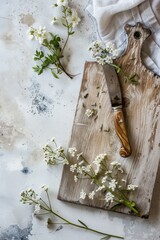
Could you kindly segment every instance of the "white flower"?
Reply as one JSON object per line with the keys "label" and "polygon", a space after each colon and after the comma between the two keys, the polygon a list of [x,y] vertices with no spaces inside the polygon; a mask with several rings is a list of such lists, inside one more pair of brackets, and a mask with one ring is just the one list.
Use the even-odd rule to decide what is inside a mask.
{"label": "white flower", "polygon": [[101,165],[99,164],[96,165],[95,173],[96,175],[100,172],[101,168]]}
{"label": "white flower", "polygon": [[55,154],[55,158],[57,158],[61,157],[61,155],[64,151],[64,150],[61,146],[54,149]]}
{"label": "white flower", "polygon": [[83,174],[82,166],[81,168],[80,165],[77,169],[77,173],[82,174]]}
{"label": "white flower", "polygon": [[90,172],[91,168],[91,165],[86,165],[88,166],[82,166],[82,170],[87,173]]}
{"label": "white flower", "polygon": [[114,43],[110,42],[109,41],[106,45],[106,50],[109,52],[113,51],[115,48],[115,47]]}
{"label": "white flower", "polygon": [[86,197],[86,192],[84,192],[83,188],[80,193],[80,199],[83,199],[83,201]]}
{"label": "white flower", "polygon": [[95,191],[91,191],[93,192],[90,192],[88,196],[90,200],[91,198],[93,200],[95,196]]}
{"label": "white flower", "polygon": [[57,0],[57,5],[60,6],[68,6],[68,0]]}
{"label": "white flower", "polygon": [[32,27],[29,27],[27,31],[28,36],[30,40],[34,39],[34,36],[36,29]]}
{"label": "white flower", "polygon": [[45,191],[48,191],[48,186],[46,185],[44,185],[40,187]]}
{"label": "white flower", "polygon": [[71,172],[75,172],[75,171],[77,168],[77,164],[74,164],[70,166],[70,170]]}
{"label": "white flower", "polygon": [[40,205],[41,204],[36,204],[35,207],[34,213],[35,215],[40,213],[41,208]]}
{"label": "white flower", "polygon": [[115,179],[112,179],[109,183],[109,188],[113,191],[114,191],[117,185],[117,183]]}
{"label": "white flower", "polygon": [[106,51],[110,53],[111,55],[112,53],[112,59],[115,59],[118,55],[118,51],[115,47],[114,43],[110,42],[109,41],[106,45]]}
{"label": "white flower", "polygon": [[79,162],[78,165],[80,166],[84,164],[84,160],[83,160]]}
{"label": "white flower", "polygon": [[95,113],[95,111],[90,109],[86,109],[85,114],[85,116],[86,114],[88,118],[92,117]]}
{"label": "white flower", "polygon": [[89,50],[91,50],[95,53],[97,53],[99,49],[100,50],[103,46],[103,45],[102,41],[96,40],[95,42],[91,43],[90,48],[89,46]]}
{"label": "white flower", "polygon": [[45,27],[41,27],[41,26],[35,31],[34,35],[36,40],[38,40],[41,45],[46,38],[46,28]]}
{"label": "white flower", "polygon": [[114,161],[109,164],[116,167],[120,167],[121,165],[122,164],[116,161]]}
{"label": "white flower", "polygon": [[100,191],[104,189],[105,189],[105,185],[101,185],[103,186],[99,186],[96,190],[96,192]]}
{"label": "white flower", "polygon": [[46,38],[46,31],[45,27],[41,27],[41,25],[38,29],[31,27],[29,27],[28,32],[27,30],[29,37],[30,40],[35,38],[35,40],[38,40],[41,45]]}
{"label": "white flower", "polygon": [[105,175],[109,175],[113,173],[112,172],[111,170],[108,171],[107,172],[106,170]]}
{"label": "white flower", "polygon": [[74,9],[68,9],[69,15],[67,17],[67,21],[71,24],[73,28],[77,25],[79,25],[77,24],[81,21],[76,10]]}
{"label": "white flower", "polygon": [[106,44],[106,45],[101,41],[96,41],[92,43],[89,49],[92,53],[92,57],[95,58],[98,63],[102,65],[107,64],[105,63],[111,64],[113,63],[113,59],[114,59],[118,56],[118,52],[113,43],[110,43],[112,42]]}
{"label": "white flower", "polygon": [[105,200],[108,204],[108,202],[113,202],[114,198],[114,195],[112,193],[108,192],[105,196]]}
{"label": "white flower", "polygon": [[101,181],[103,184],[107,182],[106,181],[108,177],[109,176],[104,176],[106,177],[103,177]]}
{"label": "white flower", "polygon": [[93,162],[96,166],[97,167],[95,171],[96,176],[99,172],[101,168],[101,164],[103,160],[105,160],[107,155],[105,154],[98,154],[100,155],[96,156],[95,160]]}
{"label": "white flower", "polygon": [[74,180],[77,184],[78,179],[76,175],[74,176]]}
{"label": "white flower", "polygon": [[38,205],[39,199],[40,199],[38,195],[32,188],[27,188],[29,189],[25,190],[21,193],[21,197],[20,201],[24,204],[26,203],[33,204],[33,199],[35,204],[35,201]]}
{"label": "white flower", "polygon": [[65,158],[63,162],[64,165],[69,165],[69,161]]}
{"label": "white flower", "polygon": [[133,191],[137,188],[139,187],[136,185],[130,184],[128,185],[127,186],[127,190],[133,190]]}
{"label": "white flower", "polygon": [[98,155],[97,155],[94,161],[93,162],[94,164],[99,165],[102,161],[106,159],[107,155],[108,154],[104,154],[102,153]]}
{"label": "white flower", "polygon": [[78,150],[74,147],[70,148],[69,147],[68,152],[72,155],[70,156],[74,157],[77,151]]}

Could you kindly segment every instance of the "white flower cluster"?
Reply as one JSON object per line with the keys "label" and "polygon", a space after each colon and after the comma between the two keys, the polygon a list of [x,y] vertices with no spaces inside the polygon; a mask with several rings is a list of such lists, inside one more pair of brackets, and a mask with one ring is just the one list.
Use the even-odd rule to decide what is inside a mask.
{"label": "white flower cluster", "polygon": [[44,153],[44,158],[45,156],[44,161],[49,165],[55,165],[61,163],[68,165],[69,163],[64,153],[64,149],[61,146],[57,147],[57,146],[54,139],[52,139],[52,141],[56,146],[56,148],[54,148],[51,146],[47,144],[43,149]]}
{"label": "white flower cluster", "polygon": [[89,52],[90,50],[92,54],[92,56],[98,63],[102,65],[107,64],[105,63],[111,64],[113,63],[113,59],[116,59],[118,56],[118,51],[115,47],[115,45],[111,42],[110,42],[106,44],[105,45],[102,41],[98,41],[98,40],[94,42],[93,42],[89,48]]}
{"label": "white flower cluster", "polygon": [[57,0],[57,3],[55,3],[59,6],[68,6],[68,0]]}
{"label": "white flower cluster", "polygon": [[107,192],[105,196],[105,201],[108,203],[109,202],[113,203],[114,199],[114,195],[110,192]]}
{"label": "white flower cluster", "polygon": [[69,8],[68,6],[68,12],[67,10],[68,15],[66,19],[69,25],[71,24],[73,28],[77,26],[81,20],[80,19],[76,10],[72,8]]}
{"label": "white flower cluster", "polygon": [[[52,5],[52,7],[63,7],[63,12],[65,12],[65,20],[63,17],[62,21],[63,19],[62,23],[66,25],[66,20],[68,25],[68,26],[72,26],[72,28],[76,27],[79,23],[82,20],[79,17],[77,12],[76,9],[72,8],[68,6],[68,0],[57,0],[57,3]],[[57,22],[57,17],[53,17],[52,21],[51,23],[53,24]]]}
{"label": "white flower cluster", "polygon": [[[125,204],[126,200],[128,196],[123,194],[128,194],[128,193],[136,190],[139,186],[132,184],[127,184],[127,180],[123,178],[124,170],[120,162],[114,161],[110,162],[109,157],[106,153],[102,153],[96,156],[94,160],[90,163],[83,157],[83,152],[79,153],[78,152],[76,147],[69,147],[68,152],[76,161],[72,162],[67,160],[64,151],[63,147],[59,147],[58,148],[54,138],[52,141],[56,146],[55,149],[48,145],[45,146],[44,151],[47,164],[56,164],[60,162],[66,164],[70,164],[70,170],[73,174],[73,179],[76,184],[80,179],[91,179],[91,184],[95,184],[95,189],[88,193],[82,189],[80,193],[80,199],[85,200],[88,196],[88,199],[92,200],[96,198],[99,198],[100,194],[104,195],[104,201],[109,204],[114,202],[126,205]],[[127,200],[127,207],[133,206],[133,200]],[[29,189],[29,193],[36,198],[35,192]],[[48,186],[42,186],[43,191],[48,191]],[[25,197],[26,193],[22,193],[22,201],[25,202]],[[37,205],[37,211],[39,211],[39,207]],[[124,202],[123,196],[126,198]]]}
{"label": "white flower cluster", "polygon": [[38,194],[31,188],[27,188],[29,189],[25,190],[21,193],[21,197],[20,201],[24,204],[28,203],[31,204],[34,202],[31,200],[34,200],[35,204],[39,202],[39,198]]}
{"label": "white flower cluster", "polygon": [[[20,201],[24,204],[34,205],[35,208],[34,213],[36,215],[40,214],[40,212],[43,208],[44,210],[44,203],[46,208],[47,205],[46,204],[36,192],[31,188],[27,188],[29,189],[25,190],[21,193],[21,197]],[[41,187],[41,188],[43,191],[48,192],[48,186],[44,185],[42,186]]]}
{"label": "white flower cluster", "polygon": [[[80,199],[84,200],[87,196],[90,200],[92,200],[99,195],[96,195],[100,192],[105,195],[104,200],[108,203],[112,203],[118,201],[122,202],[122,199],[117,199],[117,192],[125,190],[129,191],[133,191],[139,186],[131,184],[127,185],[127,184],[126,180],[122,178],[122,174],[125,173],[120,162],[114,161],[109,163],[107,160],[108,159],[108,155],[106,153],[102,153],[97,156],[96,157],[94,161],[90,164],[86,161],[81,153],[80,155],[81,159],[78,158],[78,161],[75,163],[70,165],[70,171],[75,174],[74,175],[74,179],[75,183],[77,183],[79,179],[85,179],[86,176],[92,180],[91,184],[95,183],[96,185],[95,190],[92,191],[88,193],[84,191],[84,189],[81,190],[80,195]],[[70,148],[68,151],[72,157],[77,157],[77,150],[74,146],[74,148]]]}
{"label": "white flower cluster", "polygon": [[104,160],[106,160],[107,156],[107,154],[99,154],[95,159],[93,162],[94,165],[95,163],[96,167],[95,173],[96,175],[100,172],[101,168],[101,165]]}
{"label": "white flower cluster", "polygon": [[72,157],[75,157],[75,155],[77,151],[78,150],[74,147],[70,148],[69,147],[68,151]]}
{"label": "white flower cluster", "polygon": [[45,27],[40,26],[38,29],[31,27],[30,26],[27,32],[29,36],[30,41],[31,40],[34,39],[39,41],[40,44],[43,44],[44,40],[47,38],[46,29]]}
{"label": "white flower cluster", "polygon": [[109,186],[108,187],[113,191],[115,191],[116,187],[118,183],[115,179],[111,179],[110,183],[109,181]]}

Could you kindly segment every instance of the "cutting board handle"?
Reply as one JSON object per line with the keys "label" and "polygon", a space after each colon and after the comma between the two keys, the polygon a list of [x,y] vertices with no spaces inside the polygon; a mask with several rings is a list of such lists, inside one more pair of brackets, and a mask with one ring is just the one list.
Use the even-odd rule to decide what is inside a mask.
{"label": "cutting board handle", "polygon": [[126,128],[123,114],[122,110],[123,109],[119,107],[114,109],[113,108],[114,114],[114,122],[115,128],[117,135],[119,138],[122,145],[120,150],[119,152],[121,157],[125,158],[130,156],[132,151],[131,150],[130,144],[128,138]]}
{"label": "cutting board handle", "polygon": [[139,64],[139,60],[141,63],[141,49],[144,42],[151,34],[151,30],[147,28],[141,23],[137,23],[136,26],[132,26],[128,24],[125,25],[125,30],[128,36],[128,43],[126,51],[126,54],[131,51],[133,53],[129,55],[138,62],[135,64]]}

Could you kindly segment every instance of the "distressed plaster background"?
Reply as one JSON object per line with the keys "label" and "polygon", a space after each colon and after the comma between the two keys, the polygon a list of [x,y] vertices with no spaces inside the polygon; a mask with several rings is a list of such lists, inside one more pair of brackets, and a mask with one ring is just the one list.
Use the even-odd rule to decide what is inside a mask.
{"label": "distressed plaster background", "polygon": [[39,191],[39,187],[43,184],[48,184],[51,190],[53,207],[62,214],[72,220],[81,219],[92,227],[115,234],[124,235],[126,240],[160,240],[160,195],[159,191],[160,187],[160,170],[158,174],[151,209],[151,214],[148,220],[131,217],[127,216],[70,204],[58,201],[56,198],[61,177],[62,167],[53,168],[49,168],[44,164],[43,159],[42,148],[46,142],[54,136],[58,143],[66,147],[69,140],[76,106],[82,77],[84,62],[90,59],[88,51],[88,46],[96,37],[96,31],[94,22],[85,10],[88,2],[84,0],[79,1],[75,0],[73,3],[77,8],[82,19],[81,23],[72,39],[70,40],[67,51],[68,63],[67,67],[73,73],[80,73],[73,81],[63,75],[59,80],[54,79],[47,71],[42,76],[38,76],[32,71],[33,61],[33,54],[38,45],[36,42],[30,42],[26,34],[29,25],[44,25],[51,31],[56,30],[60,35],[65,37],[65,32],[60,28],[51,26],[50,23],[53,13],[51,6],[52,1],[34,0],[36,1],[24,0],[1,0],[0,5],[0,113],[0,240],[43,240],[44,238],[48,240],[90,239],[94,240],[99,239],[99,236],[74,229],[69,227],[58,225],[50,229],[47,228],[45,218],[41,219],[33,218],[32,215],[33,209],[28,206],[24,206],[19,202],[20,192],[28,187],[33,187]]}

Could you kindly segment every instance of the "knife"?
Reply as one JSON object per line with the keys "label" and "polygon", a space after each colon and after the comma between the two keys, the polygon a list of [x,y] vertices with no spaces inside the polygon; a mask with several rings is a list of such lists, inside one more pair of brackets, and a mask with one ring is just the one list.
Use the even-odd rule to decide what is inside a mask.
{"label": "knife", "polygon": [[108,64],[104,64],[103,67],[103,69],[107,84],[109,94],[112,108],[115,128],[117,135],[118,136],[122,146],[121,147],[119,152],[120,156],[125,158],[130,156],[131,154],[131,149],[127,134],[122,107],[122,97],[121,90],[119,82],[116,71],[115,71],[114,67]]}

